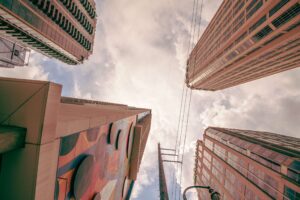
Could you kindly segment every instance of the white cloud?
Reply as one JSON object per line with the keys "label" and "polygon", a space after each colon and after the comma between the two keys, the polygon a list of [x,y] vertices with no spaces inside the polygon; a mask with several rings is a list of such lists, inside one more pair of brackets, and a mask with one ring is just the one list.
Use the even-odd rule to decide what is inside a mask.
{"label": "white cloud", "polygon": [[41,65],[40,64],[36,59],[39,59],[40,56],[36,53],[33,51],[31,51],[31,55],[29,63],[31,64],[28,66],[23,67],[7,68],[1,68],[0,66],[0,76],[4,77],[21,78],[26,79],[30,79],[47,80],[48,78],[48,73],[44,71]]}

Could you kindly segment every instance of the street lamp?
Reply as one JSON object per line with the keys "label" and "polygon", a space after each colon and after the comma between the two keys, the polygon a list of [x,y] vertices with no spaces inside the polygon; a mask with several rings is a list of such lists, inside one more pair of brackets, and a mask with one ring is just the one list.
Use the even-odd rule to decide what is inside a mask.
{"label": "street lamp", "polygon": [[220,200],[220,194],[212,189],[212,188],[209,187],[211,186],[190,186],[186,188],[183,193],[183,199],[186,200],[187,200],[186,196],[186,192],[190,189],[195,188],[208,189],[210,194],[211,194],[211,200]]}

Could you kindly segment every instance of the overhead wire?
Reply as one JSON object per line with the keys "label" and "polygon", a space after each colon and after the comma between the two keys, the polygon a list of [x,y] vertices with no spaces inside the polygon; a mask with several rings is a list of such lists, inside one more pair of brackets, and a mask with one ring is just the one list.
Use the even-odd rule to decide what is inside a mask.
{"label": "overhead wire", "polygon": [[[192,94],[192,90],[190,90],[190,94],[188,98],[187,97],[188,93],[188,88],[185,87],[185,82],[184,80],[181,98],[180,108],[176,138],[175,145],[176,161],[178,161],[181,151],[181,146],[183,145],[182,155],[181,158],[181,167],[178,175],[182,178],[182,173],[183,161],[185,149],[186,138],[188,123],[189,121],[190,109]],[[193,8],[190,32],[191,33],[188,41],[188,45],[186,57],[188,57],[191,49],[194,46],[195,42],[195,34],[197,22],[199,4],[199,0],[194,0],[193,3]],[[175,191],[175,200],[177,199],[177,185],[174,180],[175,174],[176,173],[177,175],[178,166],[178,162],[176,163],[175,170],[173,173],[172,184],[172,197],[174,197],[174,189]],[[197,39],[199,38],[200,30],[201,16],[202,10],[203,0],[202,0],[200,12],[200,21],[198,29],[198,35]],[[186,121],[185,132],[184,129],[184,120],[186,117]],[[184,140],[183,144],[182,143],[182,135],[184,132]],[[179,181],[179,187],[181,187],[181,179],[180,177]],[[180,198],[181,188],[179,188],[179,200]],[[193,74],[194,72],[195,67],[194,65]],[[188,99],[188,103],[188,107],[187,104],[187,99]],[[187,112],[186,108],[188,108]]]}
{"label": "overhead wire", "polygon": [[[181,187],[182,181],[183,168],[184,160],[185,149],[187,134],[189,122],[190,112],[192,96],[193,91],[194,90],[190,89],[187,112],[185,128],[184,135],[182,151],[181,162],[180,176],[179,180],[179,184]],[[196,11],[195,24],[193,33],[192,38],[192,44],[193,48],[194,48],[196,44],[195,40],[196,37],[196,42],[199,39],[201,26],[202,18],[203,0],[201,0],[199,11],[199,14],[198,13],[199,1],[197,0]],[[192,76],[194,76],[195,70],[196,60],[196,56],[195,56],[193,64],[193,71]],[[198,24],[198,31],[197,38],[196,36],[195,38],[195,33],[196,27]],[[199,16],[199,23],[197,23],[197,22],[198,14]],[[181,191],[179,191],[179,194],[181,194]]]}
{"label": "overhead wire", "polygon": [[[182,108],[183,99],[184,95],[185,85],[183,82],[182,90],[181,101],[180,105],[180,109],[178,123],[176,136],[175,147],[174,146],[175,151],[175,155],[177,155],[177,146],[178,136],[181,118]],[[171,185],[172,189],[172,197],[174,197],[174,189],[175,173],[177,170],[177,165],[178,167],[177,163],[175,166],[175,170],[172,174],[172,181]],[[178,161],[178,155],[176,158],[176,161]]]}
{"label": "overhead wire", "polygon": [[[186,103],[187,95],[187,91],[185,84],[185,79],[183,82],[183,88],[182,92],[181,105],[179,117],[177,130],[175,147],[176,153],[178,156],[176,157],[176,161],[180,160],[179,159],[181,142],[182,133],[183,125],[185,114]],[[192,34],[194,31],[194,20],[196,19],[195,14],[196,13],[195,10],[196,0],[193,0],[193,5],[192,18],[190,26],[190,33],[191,33],[187,43],[188,43],[188,49],[187,47],[186,57],[188,57],[192,43],[193,38]],[[173,173],[172,184],[172,198],[174,194],[173,190],[174,191],[175,189],[175,200],[177,199],[177,181],[174,180],[175,174],[177,175],[178,165],[178,161],[175,166],[175,172]],[[184,105],[183,103],[184,100]],[[179,197],[180,199],[180,194]],[[180,131],[180,135],[179,133]],[[178,136],[179,134],[179,138]]]}

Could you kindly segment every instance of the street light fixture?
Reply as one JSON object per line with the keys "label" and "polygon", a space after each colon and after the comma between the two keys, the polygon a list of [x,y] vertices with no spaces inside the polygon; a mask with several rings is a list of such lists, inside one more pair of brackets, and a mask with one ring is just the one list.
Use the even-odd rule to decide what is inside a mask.
{"label": "street light fixture", "polygon": [[183,199],[186,200],[187,200],[186,193],[189,189],[195,188],[208,189],[210,194],[211,194],[211,200],[220,200],[220,194],[212,189],[210,186],[200,186],[194,185],[196,186],[190,186],[185,189],[183,193]]}

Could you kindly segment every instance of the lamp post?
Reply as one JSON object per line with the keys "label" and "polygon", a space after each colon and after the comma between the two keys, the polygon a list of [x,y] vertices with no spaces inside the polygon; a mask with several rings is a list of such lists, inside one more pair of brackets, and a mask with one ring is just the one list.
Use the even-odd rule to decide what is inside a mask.
{"label": "lamp post", "polygon": [[189,189],[195,188],[208,189],[210,194],[211,194],[211,200],[220,200],[220,194],[212,189],[212,188],[209,187],[211,186],[200,186],[196,185],[194,186],[190,186],[185,189],[183,193],[183,200],[187,200],[186,193]]}

